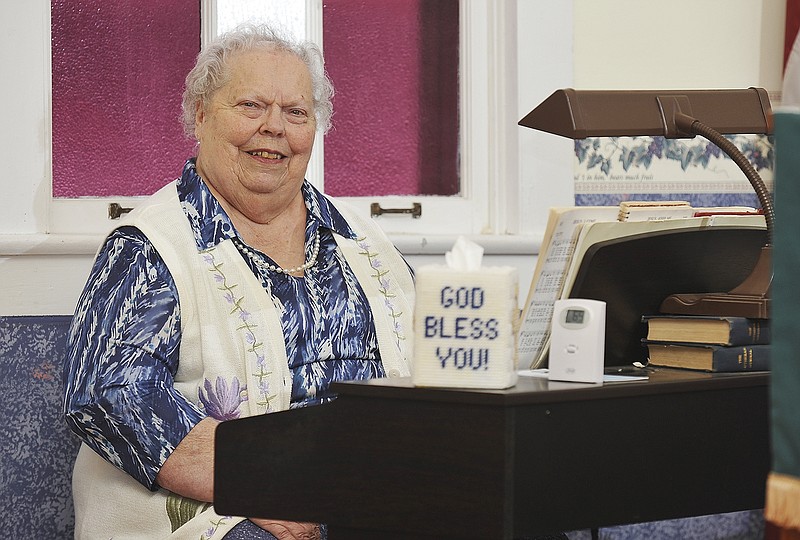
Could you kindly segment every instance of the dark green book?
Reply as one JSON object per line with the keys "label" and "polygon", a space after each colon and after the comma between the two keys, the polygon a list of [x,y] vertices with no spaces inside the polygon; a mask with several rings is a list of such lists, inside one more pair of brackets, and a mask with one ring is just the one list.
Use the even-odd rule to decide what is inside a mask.
{"label": "dark green book", "polygon": [[732,346],[706,345],[697,344],[653,342],[645,341],[644,343],[648,349],[649,365],[701,370],[715,372],[766,371],[770,370],[770,344]]}
{"label": "dark green book", "polygon": [[741,317],[721,316],[703,316],[658,314],[645,316],[641,319],[647,324],[646,340],[653,341],[710,344],[730,346],[737,345],[768,344],[771,339],[770,320]]}

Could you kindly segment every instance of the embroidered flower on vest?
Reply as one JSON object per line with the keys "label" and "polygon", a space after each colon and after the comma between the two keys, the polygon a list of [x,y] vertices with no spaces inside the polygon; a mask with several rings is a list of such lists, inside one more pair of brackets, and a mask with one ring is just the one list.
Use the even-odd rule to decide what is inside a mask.
{"label": "embroidered flower on vest", "polygon": [[202,388],[198,390],[199,395],[199,399],[208,415],[220,421],[236,419],[240,417],[240,405],[247,400],[246,393],[246,386],[241,385],[238,377],[233,377],[230,388],[223,377],[217,377],[215,387],[212,384],[207,378],[204,383],[205,393]]}
{"label": "embroidered flower on vest", "polygon": [[[258,380],[256,404],[264,408],[265,412],[270,412],[270,402],[276,395],[270,395],[268,376],[272,373],[267,368],[267,363],[264,351],[264,343],[259,340],[255,332],[257,326],[252,320],[252,315],[245,307],[245,297],[236,295],[235,291],[237,284],[231,282],[226,276],[222,269],[223,263],[218,263],[214,256],[215,247],[202,252],[203,260],[209,267],[209,271],[211,272],[224,301],[230,305],[230,316],[237,319],[235,329],[243,341],[244,348],[250,356],[255,365],[253,371],[254,375]],[[241,401],[245,401],[249,398],[247,390],[243,389],[241,395]]]}

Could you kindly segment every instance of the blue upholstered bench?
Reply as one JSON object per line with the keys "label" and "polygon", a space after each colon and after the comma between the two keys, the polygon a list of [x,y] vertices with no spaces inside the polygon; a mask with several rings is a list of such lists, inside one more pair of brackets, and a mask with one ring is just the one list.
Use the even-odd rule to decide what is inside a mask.
{"label": "blue upholstered bench", "polygon": [[641,540],[645,539],[676,540],[758,540],[764,539],[765,525],[763,511],[747,511],[732,513],[629,525],[600,529],[599,540]]}
{"label": "blue upholstered bench", "polygon": [[71,470],[80,443],[69,432],[61,417],[62,376],[61,369],[64,355],[66,335],[71,316],[50,316],[46,317],[0,317],[0,513],[3,517],[1,537],[16,539],[67,539],[73,537],[74,517],[71,494]]}
{"label": "blue upholstered bench", "polygon": [[[47,316],[43,317],[0,317],[0,511],[3,516],[2,537],[16,539],[67,539],[73,537],[74,517],[71,495],[71,471],[79,444],[61,419],[62,365],[70,316]],[[599,531],[600,540],[674,539],[678,540],[699,539],[752,540],[764,538],[764,521],[760,511],[755,511],[606,528]],[[590,531],[569,532],[570,540],[591,540]]]}

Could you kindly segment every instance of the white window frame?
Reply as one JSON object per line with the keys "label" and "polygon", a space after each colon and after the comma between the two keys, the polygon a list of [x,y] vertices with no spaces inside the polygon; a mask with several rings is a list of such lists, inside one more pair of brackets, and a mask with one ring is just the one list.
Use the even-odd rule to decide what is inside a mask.
{"label": "white window frame", "polygon": [[497,31],[503,27],[505,13],[514,2],[493,2],[485,0],[460,0],[459,77],[459,173],[460,193],[453,196],[390,196],[344,197],[346,201],[366,214],[370,213],[370,205],[376,201],[383,208],[410,208],[415,201],[422,205],[422,214],[418,219],[406,214],[386,214],[374,219],[388,232],[407,241],[423,235],[431,242],[431,236],[494,234],[506,228],[503,219],[492,222],[500,216],[511,216],[506,212],[497,212],[498,207],[503,201],[506,189],[514,189],[517,183],[516,170],[507,171],[506,182],[498,182],[492,167],[496,162],[508,163],[506,156],[516,143],[514,138],[511,145],[500,145],[501,135],[509,133],[496,120],[509,117],[506,107],[515,103],[515,97],[498,100],[494,93],[516,88],[516,80],[504,80],[499,89],[492,84],[493,78],[489,67],[496,63],[502,70],[506,62],[514,61],[513,51],[506,55],[506,41],[515,37],[513,31],[505,35]]}
{"label": "white window frame", "polygon": [[[442,197],[380,198],[358,198],[351,201],[366,210],[370,202],[379,201],[385,207],[405,206],[417,199],[423,203],[423,219],[416,220],[403,216],[383,216],[376,218],[405,253],[433,254],[445,252],[458,234],[480,237],[487,252],[535,254],[544,224],[541,216],[530,225],[530,212],[520,215],[520,194],[531,188],[520,188],[520,169],[524,183],[529,175],[518,158],[519,131],[516,124],[525,100],[516,94],[516,20],[519,8],[553,9],[552,0],[523,1],[461,0],[462,17],[461,62],[464,85],[461,92],[461,122],[462,194],[447,201],[434,201]],[[30,243],[42,250],[89,252],[96,250],[97,242],[116,223],[107,217],[110,201],[130,208],[141,202],[141,197],[59,199],[52,197],[50,21],[49,0],[32,0],[28,2],[4,4],[0,9],[1,19],[15,22],[28,45],[15,50],[21,66],[40,65],[42,71],[32,70],[12,79],[20,84],[0,91],[0,98],[15,105],[6,107],[15,113],[14,123],[37,132],[19,142],[19,133],[4,135],[6,162],[21,162],[24,174],[4,173],[2,178],[8,203],[0,221],[0,255],[25,251]],[[570,204],[562,198],[563,190],[550,191],[536,178],[538,196],[533,208],[538,212],[552,205]],[[321,37],[321,0],[308,0],[311,4],[308,32]],[[554,64],[563,64],[549,51],[541,57],[544,80]],[[542,28],[525,28],[525,32],[533,37],[550,24],[546,16],[541,18]],[[32,87],[43,93],[23,96],[26,103],[20,106],[20,97]],[[567,49],[558,54],[571,66],[571,51]],[[321,164],[309,174],[320,183]],[[38,146],[31,151],[24,142],[36,139]],[[571,8],[567,16],[559,15],[571,27]],[[548,88],[563,86],[556,79]],[[533,94],[537,102],[547,96]]]}

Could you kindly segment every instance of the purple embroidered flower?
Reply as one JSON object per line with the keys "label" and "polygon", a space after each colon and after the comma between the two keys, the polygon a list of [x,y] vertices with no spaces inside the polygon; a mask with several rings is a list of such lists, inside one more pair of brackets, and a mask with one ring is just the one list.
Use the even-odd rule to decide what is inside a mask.
{"label": "purple embroidered flower", "polygon": [[204,394],[202,387],[199,391],[199,398],[205,408],[208,415],[220,421],[239,418],[240,414],[239,407],[247,398],[243,396],[243,390],[237,377],[233,377],[230,388],[222,377],[217,377],[216,382],[216,388],[212,387],[212,383],[207,378],[204,383],[205,392]]}

